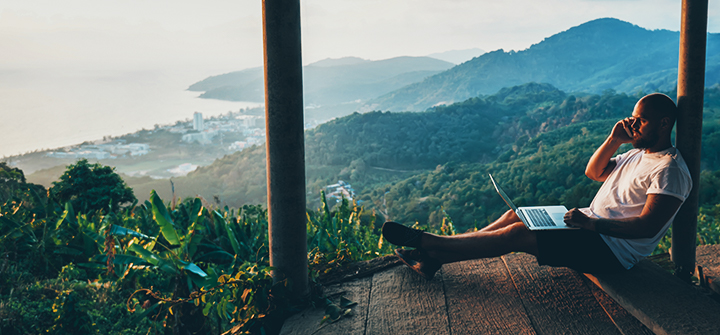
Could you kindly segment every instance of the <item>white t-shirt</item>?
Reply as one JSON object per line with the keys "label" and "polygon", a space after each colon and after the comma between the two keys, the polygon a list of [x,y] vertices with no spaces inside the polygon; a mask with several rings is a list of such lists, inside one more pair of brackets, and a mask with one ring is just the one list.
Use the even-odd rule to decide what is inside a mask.
{"label": "white t-shirt", "polygon": [[[615,157],[617,165],[603,184],[593,200],[589,208],[581,209],[584,213],[590,216],[609,219],[616,219],[639,216],[644,208],[648,194],[663,194],[673,196],[684,202],[689,195],[692,186],[692,182],[689,171],[680,153],[674,146],[666,150],[655,153],[647,153],[643,150],[634,149]],[[653,238],[625,239],[600,234],[623,266],[628,269],[645,257],[651,254],[673,221],[676,212],[658,233]]]}

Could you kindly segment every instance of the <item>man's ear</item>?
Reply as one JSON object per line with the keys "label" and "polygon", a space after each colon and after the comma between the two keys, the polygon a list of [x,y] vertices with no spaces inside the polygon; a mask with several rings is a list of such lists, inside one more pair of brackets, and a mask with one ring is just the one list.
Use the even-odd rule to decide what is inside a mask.
{"label": "man's ear", "polygon": [[662,117],[660,121],[660,126],[663,130],[664,129],[672,130],[673,125],[671,122],[670,117]]}

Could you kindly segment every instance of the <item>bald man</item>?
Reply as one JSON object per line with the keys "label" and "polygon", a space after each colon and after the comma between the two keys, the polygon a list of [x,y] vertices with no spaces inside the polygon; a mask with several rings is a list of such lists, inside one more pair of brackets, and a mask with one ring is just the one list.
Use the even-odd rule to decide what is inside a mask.
{"label": "bald man", "polygon": [[[603,182],[590,207],[570,209],[564,216],[565,223],[581,229],[570,230],[529,231],[512,210],[508,211],[497,220],[479,231],[450,236],[441,236],[410,228],[394,222],[386,222],[382,227],[383,238],[394,244],[415,249],[397,249],[396,254],[405,264],[427,279],[431,279],[442,264],[466,260],[500,256],[512,252],[523,252],[535,255],[539,264],[570,268],[589,273],[603,273],[618,272],[628,269],[652,252],[666,232],[681,205],[689,195],[692,185],[690,174],[681,154],[671,143],[671,134],[677,115],[677,106],[667,95],[656,93],[645,96],[637,102],[631,116],[617,122],[604,142],[590,158],[585,173],[590,179]],[[632,143],[634,150],[612,157],[623,143]]]}

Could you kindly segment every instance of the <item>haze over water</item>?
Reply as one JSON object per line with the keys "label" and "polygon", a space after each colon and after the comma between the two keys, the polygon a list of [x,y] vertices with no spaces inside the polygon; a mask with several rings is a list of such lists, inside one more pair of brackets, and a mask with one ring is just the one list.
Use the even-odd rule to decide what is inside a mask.
{"label": "haze over water", "polygon": [[0,76],[0,103],[3,119],[0,125],[0,157],[19,154],[41,149],[50,149],[100,139],[104,136],[116,136],[134,132],[143,129],[153,129],[155,124],[165,125],[174,123],[179,120],[191,119],[194,112],[201,112],[205,118],[230,112],[237,112],[240,108],[255,107],[262,104],[250,102],[232,102],[197,98],[200,92],[185,91],[189,85],[204,78],[170,71],[126,71],[92,70],[84,69],[74,71],[20,70],[3,72]]}
{"label": "haze over water", "polygon": [[[261,1],[208,0],[202,3],[188,0],[160,1],[27,0],[0,2],[0,157],[47,148],[54,148],[102,138],[107,135],[121,135],[191,117],[196,110],[209,117],[255,104],[196,99],[197,93],[184,91],[188,86],[207,77],[262,65]],[[400,56],[421,56],[443,51],[476,48],[486,50],[522,50],[553,34],[599,17],[613,17],[650,29],[680,30],[680,0],[508,0],[402,1],[398,0],[372,1],[319,0],[301,2],[304,65],[326,58],[355,57],[377,60]],[[715,33],[720,29],[718,1],[710,1],[708,30]]]}

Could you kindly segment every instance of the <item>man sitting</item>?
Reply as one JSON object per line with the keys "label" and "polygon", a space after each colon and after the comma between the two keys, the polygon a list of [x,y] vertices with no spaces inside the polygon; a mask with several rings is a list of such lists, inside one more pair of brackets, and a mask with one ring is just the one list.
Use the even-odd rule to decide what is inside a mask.
{"label": "man sitting", "polygon": [[[585,173],[590,179],[604,182],[589,207],[569,210],[564,217],[565,223],[582,229],[562,230],[530,231],[510,209],[497,220],[481,230],[452,236],[441,236],[410,228],[394,222],[385,222],[381,232],[387,241],[397,245],[415,248],[414,250],[397,249],[396,254],[407,265],[429,280],[443,264],[467,260],[500,256],[512,252],[524,252],[535,255],[540,265],[561,266],[589,273],[619,272],[630,268],[653,251],[671,224],[678,210],[690,193],[692,183],[689,171],[680,153],[671,143],[671,132],[677,116],[677,109],[673,101],[666,95],[656,93],[645,96],[636,103],[631,117],[618,121],[607,138],[589,160]],[[630,142],[636,148],[612,158],[621,144]]]}

